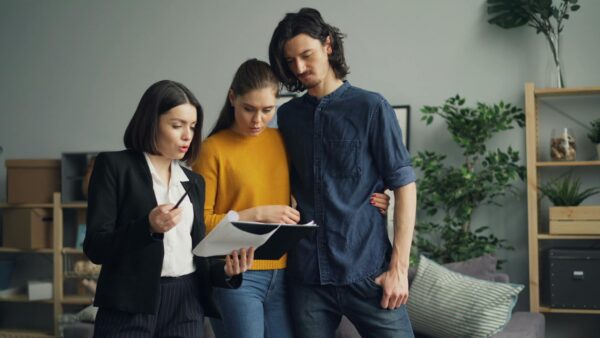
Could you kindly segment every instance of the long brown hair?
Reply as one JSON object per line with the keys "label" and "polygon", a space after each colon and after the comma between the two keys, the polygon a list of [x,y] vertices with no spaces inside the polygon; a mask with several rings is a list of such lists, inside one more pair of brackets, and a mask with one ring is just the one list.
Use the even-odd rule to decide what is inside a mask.
{"label": "long brown hair", "polygon": [[[244,95],[249,92],[255,90],[271,87],[278,93],[280,84],[268,63],[255,59],[249,59],[240,65],[233,78],[230,89],[236,96]],[[215,125],[208,135],[208,137],[222,130],[230,128],[235,123],[234,107],[230,104],[229,95],[227,95],[225,101]]]}
{"label": "long brown hair", "polygon": [[332,54],[328,56],[329,63],[336,76],[337,79],[343,80],[349,73],[349,68],[345,60],[343,45],[343,40],[345,36],[338,28],[328,24],[324,21],[320,13],[316,9],[310,8],[303,8],[296,13],[287,13],[284,18],[279,23],[272,36],[269,47],[269,59],[273,70],[278,78],[289,91],[294,92],[304,91],[306,88],[296,77],[291,70],[284,56],[284,47],[287,42],[299,34],[305,34],[314,39],[318,39],[323,45],[329,37],[331,40]]}

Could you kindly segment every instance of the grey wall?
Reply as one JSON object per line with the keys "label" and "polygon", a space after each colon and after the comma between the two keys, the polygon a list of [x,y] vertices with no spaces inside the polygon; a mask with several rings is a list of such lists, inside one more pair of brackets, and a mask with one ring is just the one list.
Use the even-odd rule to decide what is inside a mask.
{"label": "grey wall", "polygon": [[[457,153],[441,123],[428,127],[419,121],[419,108],[426,104],[440,104],[450,96],[460,92],[473,103],[503,100],[523,106],[523,84],[530,80],[543,87],[549,84],[550,53],[544,40],[530,28],[504,30],[486,23],[485,0],[359,1],[180,1],[138,0],[124,1],[66,1],[0,0],[0,146],[5,148],[0,160],[16,158],[57,158],[64,152],[121,149],[123,131],[143,91],[153,82],[166,78],[178,80],[191,88],[203,104],[206,112],[205,131],[213,124],[234,71],[241,62],[251,56],[267,60],[267,48],[272,30],[285,13],[306,5],[318,7],[326,19],[347,33],[346,52],[351,71],[349,79],[354,85],[380,92],[393,104],[408,104],[412,106],[411,151],[431,149],[453,155]],[[599,1],[581,0],[581,9],[567,22],[563,37],[562,56],[567,86],[591,86],[600,84]],[[505,209],[483,209],[478,212],[476,220],[489,223],[500,236],[506,236],[517,250],[503,254],[507,260],[506,269],[516,283],[528,283],[526,199],[523,192],[505,203]],[[524,130],[518,130],[498,137],[493,143],[502,147],[510,145],[524,153]],[[566,316],[550,317],[549,337],[567,336]],[[6,200],[5,169],[3,165],[0,169],[0,200]],[[588,316],[568,317],[583,328],[592,326]],[[528,307],[528,293],[520,296],[519,308]]]}

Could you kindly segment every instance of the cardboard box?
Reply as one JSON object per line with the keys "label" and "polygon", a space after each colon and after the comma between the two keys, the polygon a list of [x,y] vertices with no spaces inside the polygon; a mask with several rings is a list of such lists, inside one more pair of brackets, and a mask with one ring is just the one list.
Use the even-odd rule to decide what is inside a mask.
{"label": "cardboard box", "polygon": [[29,301],[38,300],[45,300],[52,299],[53,295],[53,286],[52,282],[48,281],[28,281],[27,286],[27,293]]}
{"label": "cardboard box", "polygon": [[8,203],[52,203],[53,193],[60,191],[60,160],[6,160],[7,176],[7,197]]}
{"label": "cardboard box", "polygon": [[572,206],[570,207],[549,207],[549,220],[550,218],[549,231],[550,234],[567,235],[600,235],[600,206]]}
{"label": "cardboard box", "polygon": [[16,209],[3,209],[3,246],[7,247],[25,249],[34,249],[51,248],[53,243],[52,236],[53,232],[52,221],[52,209],[32,208],[20,208]]}

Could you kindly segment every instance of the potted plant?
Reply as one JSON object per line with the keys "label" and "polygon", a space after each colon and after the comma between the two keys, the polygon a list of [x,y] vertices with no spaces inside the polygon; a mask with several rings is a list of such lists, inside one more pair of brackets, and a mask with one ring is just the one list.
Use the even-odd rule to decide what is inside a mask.
{"label": "potted plant", "polygon": [[[488,150],[486,144],[495,134],[524,125],[524,115],[521,109],[502,102],[492,105],[479,103],[474,107],[465,107],[465,100],[457,95],[450,98],[441,106],[426,106],[420,110],[423,114],[422,118],[429,126],[436,116],[444,120],[453,139],[461,151],[450,158],[446,155],[428,151],[419,152],[413,160],[414,165],[420,172],[420,177],[417,182],[419,213],[414,244],[413,257],[419,254],[423,254],[440,263],[459,261],[510,248],[505,239],[499,239],[490,230],[491,226],[480,224],[476,225],[471,223],[472,215],[479,205],[499,205],[498,199],[514,189],[513,182],[518,179],[524,180],[525,168],[521,166],[519,153],[510,147],[506,150]],[[457,157],[463,160],[455,165]]]}
{"label": "potted plant", "polygon": [[582,190],[579,178],[574,179],[569,175],[547,182],[539,187],[540,192],[549,199],[554,206],[549,208],[549,220],[550,218],[549,230],[550,234],[600,234],[600,206],[579,206],[584,200],[596,194],[600,193],[600,187],[593,187]]}
{"label": "potted plant", "polygon": [[597,119],[590,122],[591,128],[590,133],[587,135],[591,142],[595,144],[596,145],[597,155],[597,156],[600,161],[600,118]]}
{"label": "potted plant", "polygon": [[570,11],[574,12],[579,9],[578,0],[561,0],[559,5],[554,5],[552,0],[487,0],[488,8],[488,13],[493,17],[487,21],[503,28],[508,29],[527,25],[534,28],[537,34],[542,33],[549,44],[556,70],[556,85],[560,88],[564,87],[564,81],[560,61],[559,37],[564,28],[565,20],[569,19],[570,15]]}

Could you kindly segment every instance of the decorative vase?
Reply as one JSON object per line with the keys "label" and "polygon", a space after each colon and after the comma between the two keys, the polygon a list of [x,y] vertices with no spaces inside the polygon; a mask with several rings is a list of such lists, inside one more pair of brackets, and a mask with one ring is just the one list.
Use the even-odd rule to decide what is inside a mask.
{"label": "decorative vase", "polygon": [[574,161],[576,158],[576,140],[572,131],[570,128],[559,128],[557,129],[552,129],[551,135],[550,146],[550,156],[553,161]]}
{"label": "decorative vase", "polygon": [[549,44],[550,50],[552,54],[553,58],[553,67],[550,73],[550,83],[552,87],[560,88],[564,88],[565,84],[563,74],[563,70],[561,66],[560,53],[560,36],[558,32],[550,31],[552,32],[545,33],[546,38]]}

